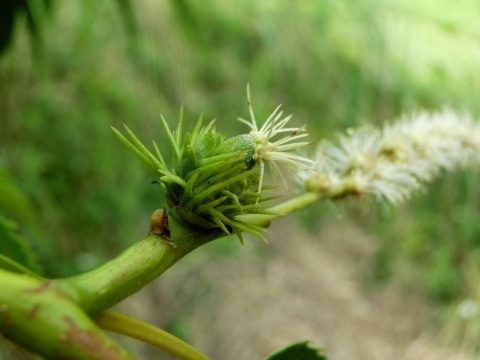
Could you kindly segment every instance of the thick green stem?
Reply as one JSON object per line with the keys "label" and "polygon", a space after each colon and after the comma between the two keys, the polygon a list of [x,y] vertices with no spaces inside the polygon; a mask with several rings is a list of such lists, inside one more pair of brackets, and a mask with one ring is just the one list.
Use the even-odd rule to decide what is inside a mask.
{"label": "thick green stem", "polygon": [[101,266],[86,273],[65,279],[45,280],[0,270],[0,332],[21,345],[50,359],[96,360],[133,359],[129,354],[111,340],[93,322],[90,316],[100,313],[139,290],[156,278],[184,256],[196,248],[220,236],[221,232],[211,231],[193,230],[177,220],[174,211],[165,223],[159,235],[151,235],[136,243],[112,260]]}
{"label": "thick green stem", "polygon": [[95,360],[106,360],[135,359],[99,329],[87,314],[69,298],[52,285],[51,281],[43,280],[26,275],[15,274],[4,270],[0,270],[0,333],[28,349],[50,359]]}
{"label": "thick green stem", "polygon": [[97,268],[83,274],[64,279],[54,280],[54,285],[67,295],[88,313],[94,315],[108,309],[141,289],[159,276],[184,256],[205,243],[219,237],[222,234],[214,231],[197,231],[193,230],[177,219],[176,212],[170,211],[168,219],[169,233],[161,236],[155,235],[150,235],[136,243],[115,258]]}
{"label": "thick green stem", "polygon": [[136,243],[115,258],[101,266],[86,273],[65,279],[55,280],[55,285],[69,296],[87,312],[91,314],[96,314],[107,309],[141,289],[160,275],[196,247],[194,243],[189,242],[179,245],[171,243],[160,237],[151,235]]}

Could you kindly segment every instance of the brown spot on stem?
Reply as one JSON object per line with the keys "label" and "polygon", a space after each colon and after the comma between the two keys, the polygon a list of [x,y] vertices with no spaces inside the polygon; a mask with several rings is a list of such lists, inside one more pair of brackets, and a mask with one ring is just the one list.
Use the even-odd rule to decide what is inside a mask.
{"label": "brown spot on stem", "polygon": [[58,298],[70,300],[72,299],[67,295],[61,291],[57,289],[57,290],[54,291],[55,296],[60,297]]}
{"label": "brown spot on stem", "polygon": [[39,305],[38,303],[34,305],[30,310],[27,315],[30,319],[31,318],[35,317],[38,312],[40,309],[40,303]]}
{"label": "brown spot on stem", "polygon": [[120,353],[120,348],[111,343],[112,344],[105,343],[105,338],[106,338],[100,330],[90,329],[92,330],[86,330],[79,328],[71,318],[65,315],[64,320],[68,325],[68,329],[64,333],[60,335],[60,341],[67,342],[71,345],[82,349],[84,353],[90,354],[92,359],[112,360],[127,359],[132,359],[130,357]]}
{"label": "brown spot on stem", "polygon": [[8,304],[4,304],[0,305],[0,327],[6,328],[9,327],[13,326],[13,321],[8,316],[9,307]]}
{"label": "brown spot on stem", "polygon": [[14,326],[14,322],[11,318],[7,316],[7,317],[4,318],[2,326],[6,328]]}
{"label": "brown spot on stem", "polygon": [[49,288],[49,287],[51,284],[52,283],[48,280],[44,281],[37,287],[32,289],[28,289],[22,290],[26,293],[37,294],[42,292]]}

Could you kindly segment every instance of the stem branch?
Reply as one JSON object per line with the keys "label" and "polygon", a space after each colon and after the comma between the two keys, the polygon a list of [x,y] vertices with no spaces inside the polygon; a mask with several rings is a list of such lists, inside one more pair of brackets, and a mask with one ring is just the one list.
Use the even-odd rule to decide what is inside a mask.
{"label": "stem branch", "polygon": [[277,214],[273,215],[269,214],[251,214],[238,216],[237,219],[254,225],[265,227],[269,226],[272,220],[279,218],[310,206],[322,200],[329,199],[335,199],[350,195],[352,188],[351,180],[347,180],[340,183],[335,186],[331,186],[328,190],[322,192],[318,191],[309,191],[301,194],[295,197],[285,201],[268,209],[268,210]]}
{"label": "stem branch", "polygon": [[207,356],[203,354],[195,348],[178,338],[167,332],[152,325],[131,317],[111,310],[108,310],[98,315],[95,319],[96,324],[105,330],[114,332],[134,338],[147,343],[186,360],[210,360]]}

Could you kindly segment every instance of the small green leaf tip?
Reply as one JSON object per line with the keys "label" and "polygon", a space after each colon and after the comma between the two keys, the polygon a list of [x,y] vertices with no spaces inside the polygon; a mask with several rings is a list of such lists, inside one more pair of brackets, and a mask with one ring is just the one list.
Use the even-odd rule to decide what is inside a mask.
{"label": "small green leaf tip", "polygon": [[265,360],[328,360],[322,353],[324,352],[322,350],[310,346],[310,341],[305,341],[303,342],[295,343],[287,347],[268,356]]}
{"label": "small green leaf tip", "polygon": [[250,135],[241,135],[226,139],[223,135],[216,131],[213,121],[204,127],[201,116],[192,131],[183,133],[183,111],[181,111],[178,126],[173,132],[166,121],[162,116],[161,120],[172,149],[172,161],[168,167],[155,142],[153,152],[147,149],[129,129],[125,127],[129,139],[113,127],[113,130],[120,140],[150,168],[160,175],[160,183],[166,191],[166,199],[170,210],[169,216],[175,213],[175,219],[180,220],[183,225],[195,231],[205,231],[221,235],[236,234],[242,242],[242,232],[248,232],[263,239],[264,228],[238,220],[238,215],[251,214],[269,214],[265,203],[273,197],[267,197],[258,192],[260,176],[254,157],[257,144]]}

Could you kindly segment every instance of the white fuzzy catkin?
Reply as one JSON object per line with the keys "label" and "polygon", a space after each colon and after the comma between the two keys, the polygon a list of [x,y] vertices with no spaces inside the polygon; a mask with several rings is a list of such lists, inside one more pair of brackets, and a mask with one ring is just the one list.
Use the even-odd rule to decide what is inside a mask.
{"label": "white fuzzy catkin", "polygon": [[365,127],[348,131],[345,135],[340,135],[336,143],[326,141],[320,144],[317,150],[317,158],[318,168],[314,173],[310,172],[303,175],[309,190],[327,192],[331,189],[345,189],[345,194],[370,194],[380,199],[395,204],[409,198],[414,191],[418,190],[423,182],[428,182],[442,170],[453,170],[460,167],[479,164],[480,156],[480,124],[473,121],[470,116],[459,114],[447,109],[436,113],[421,112],[401,119],[397,122],[386,126],[381,130],[371,127]]}

